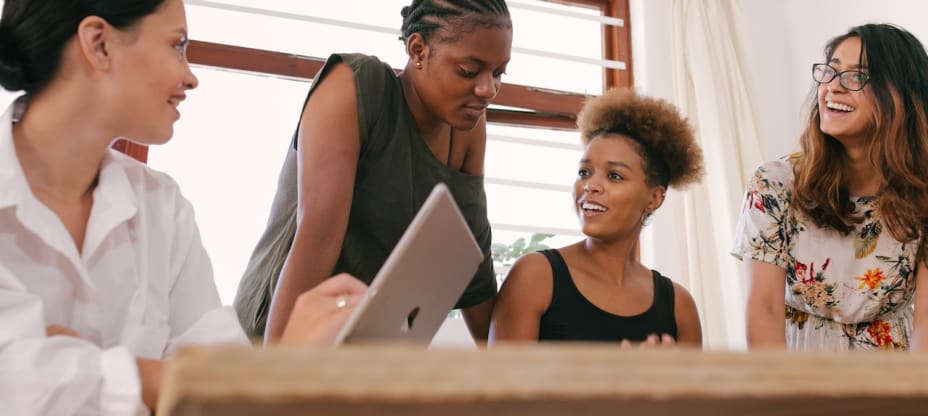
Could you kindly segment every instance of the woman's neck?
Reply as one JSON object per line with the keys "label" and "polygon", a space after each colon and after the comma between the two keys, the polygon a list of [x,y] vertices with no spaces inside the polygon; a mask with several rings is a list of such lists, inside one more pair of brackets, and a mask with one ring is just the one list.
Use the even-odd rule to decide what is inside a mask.
{"label": "woman's neck", "polygon": [[410,73],[411,69],[408,66],[399,76],[403,90],[406,103],[415,120],[420,133],[423,138],[427,143],[443,136],[445,123],[437,118],[435,114],[431,112],[421,100],[414,86],[414,82]]}
{"label": "woman's neck", "polygon": [[858,147],[845,148],[845,162],[849,195],[853,197],[862,196],[869,196],[876,195],[881,189],[883,182],[882,173],[872,163],[869,157],[867,149],[863,146],[856,146]]}
{"label": "woman's neck", "polygon": [[114,137],[107,133],[99,114],[86,106],[73,104],[85,102],[80,96],[59,90],[46,92],[31,99],[21,120],[13,126],[13,139],[17,156],[28,182],[34,193],[48,195],[64,201],[81,200],[93,190],[99,170],[107,148]]}
{"label": "woman's neck", "polygon": [[597,274],[612,280],[620,286],[625,284],[627,278],[643,268],[637,258],[637,238],[610,242],[587,237],[579,247],[590,267],[602,272]]}

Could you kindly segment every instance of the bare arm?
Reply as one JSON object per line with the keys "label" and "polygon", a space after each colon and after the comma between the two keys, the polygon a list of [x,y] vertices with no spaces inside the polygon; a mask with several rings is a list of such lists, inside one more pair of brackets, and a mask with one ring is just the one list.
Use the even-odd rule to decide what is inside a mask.
{"label": "bare arm", "polygon": [[502,286],[493,312],[490,330],[490,344],[501,341],[538,341],[540,320],[550,304],[553,293],[553,277],[551,269],[543,254],[537,253],[532,253],[522,257],[514,264]]}
{"label": "bare arm", "polygon": [[495,297],[468,308],[462,308],[462,313],[470,333],[475,342],[479,344],[486,342],[489,335],[491,318],[496,299]]}
{"label": "bare arm", "polygon": [[675,319],[677,327],[677,336],[676,343],[681,345],[697,347],[702,347],[702,340],[701,325],[696,305],[690,293],[681,285],[674,283],[674,296],[675,300],[674,311]]}
{"label": "bare arm", "polygon": [[749,348],[780,347],[785,347],[786,343],[785,332],[785,304],[786,270],[771,264],[745,259],[744,262],[749,284],[747,307],[747,339]]}
{"label": "bare arm", "polygon": [[916,272],[916,289],[914,297],[915,306],[913,328],[913,335],[911,347],[911,351],[916,352],[923,352],[928,351],[928,265],[924,262],[920,262]]}
{"label": "bare arm", "polygon": [[281,336],[298,296],[317,285],[330,276],[341,248],[347,227],[360,148],[357,103],[352,70],[345,64],[338,64],[331,70],[306,103],[300,124],[298,141],[298,192],[297,227],[293,243],[283,267],[271,305],[265,337],[267,341],[275,341]]}
{"label": "bare arm", "polygon": [[157,409],[157,405],[163,373],[163,361],[137,358],[136,362],[138,369],[142,390],[142,400],[145,405],[154,412]]}
{"label": "bare arm", "polygon": [[[456,137],[460,138],[466,145],[466,152],[460,170],[465,173],[472,175],[484,175],[484,169],[486,138],[486,124],[485,119],[481,119],[471,131],[455,131]],[[496,298],[491,298],[474,306],[462,309],[463,316],[470,332],[475,341],[479,343],[487,341],[491,316]]]}

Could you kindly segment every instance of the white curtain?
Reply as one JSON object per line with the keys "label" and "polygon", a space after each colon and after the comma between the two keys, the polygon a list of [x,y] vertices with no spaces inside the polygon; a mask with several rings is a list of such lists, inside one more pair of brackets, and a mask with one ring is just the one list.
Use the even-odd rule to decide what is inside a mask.
{"label": "white curtain", "polygon": [[[642,259],[687,287],[695,299],[703,325],[704,343],[707,349],[743,349],[745,344],[744,309],[746,283],[740,263],[729,255],[746,182],[762,158],[755,108],[752,104],[752,82],[743,20],[738,2],[729,0],[645,0],[632,5],[650,9],[647,16],[634,22],[659,26],[647,28],[643,38],[633,39],[634,47],[644,48],[644,62],[635,61],[635,78],[643,70],[649,72],[638,86],[645,94],[650,90],[663,91],[664,98],[673,102],[687,115],[694,126],[705,157],[706,175],[702,183],[682,192],[671,192],[642,241]],[[656,33],[654,44],[649,33]]]}

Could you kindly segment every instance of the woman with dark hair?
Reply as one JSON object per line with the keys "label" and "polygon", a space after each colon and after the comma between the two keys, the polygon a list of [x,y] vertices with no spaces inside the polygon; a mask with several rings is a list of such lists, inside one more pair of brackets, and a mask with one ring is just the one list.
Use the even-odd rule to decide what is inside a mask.
{"label": "woman with dark hair", "polygon": [[[170,140],[186,92],[198,85],[186,61],[187,27],[182,0],[80,0],[66,1],[5,0],[0,21],[0,85],[7,90],[26,92],[0,116],[0,366],[0,399],[4,413],[20,415],[144,414],[156,404],[163,363],[179,346],[208,343],[249,344],[231,309],[222,308],[190,205],[171,178],[108,148],[113,140],[122,136],[143,144],[159,144]],[[299,344],[330,342],[365,289],[363,284],[345,275],[301,297],[282,340]]]}
{"label": "woman with dark hair", "polygon": [[894,25],[867,23],[831,40],[825,48],[825,62],[812,66],[813,88],[808,123],[800,139],[803,151],[760,166],[749,185],[738,228],[733,255],[744,260],[750,286],[747,309],[748,341],[751,347],[779,346],[798,351],[883,349],[902,350],[926,348],[928,307],[913,308],[913,304],[928,305],[928,290],[915,291],[928,282],[925,233],[928,222],[928,111],[928,56],[922,44],[912,34]]}
{"label": "woman with dark hair", "polygon": [[447,184],[485,255],[484,262],[458,302],[473,337],[479,340],[486,339],[496,286],[490,251],[491,238],[483,181],[486,123],[485,111],[498,92],[511,52],[512,26],[505,0],[416,0],[402,10],[402,37],[409,60],[400,75],[375,57],[355,54],[333,54],[317,75],[310,90],[282,172],[266,231],[257,245],[239,287],[235,305],[245,332],[271,340],[279,337],[296,295],[324,281],[332,273],[347,272],[369,282],[376,274],[435,185],[440,182]]}
{"label": "woman with dark hair", "polygon": [[642,226],[663,203],[667,187],[681,187],[700,180],[703,169],[702,153],[687,122],[671,104],[639,95],[629,88],[611,91],[586,103],[577,118],[585,147],[574,186],[574,205],[586,239],[560,249],[540,251],[523,256],[514,264],[501,289],[492,320],[491,341],[603,341],[652,345],[681,344],[701,346],[701,327],[695,303],[685,288],[639,262],[636,250]]}

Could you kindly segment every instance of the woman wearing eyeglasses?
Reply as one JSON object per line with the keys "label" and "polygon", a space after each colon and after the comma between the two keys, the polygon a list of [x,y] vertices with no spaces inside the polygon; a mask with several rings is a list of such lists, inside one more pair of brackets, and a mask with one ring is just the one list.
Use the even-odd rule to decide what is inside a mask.
{"label": "woman wearing eyeglasses", "polygon": [[[870,24],[856,27],[830,41],[825,49],[825,63],[813,65],[812,75],[815,82],[807,125],[800,139],[803,151],[760,166],[748,187],[732,253],[743,260],[749,280],[747,327],[749,347],[784,347],[796,351],[893,350],[925,349],[928,340],[928,290],[916,291],[916,286],[928,287],[924,233],[928,225],[928,59],[923,45],[911,33],[892,25]],[[924,306],[913,310],[913,303]]]}

